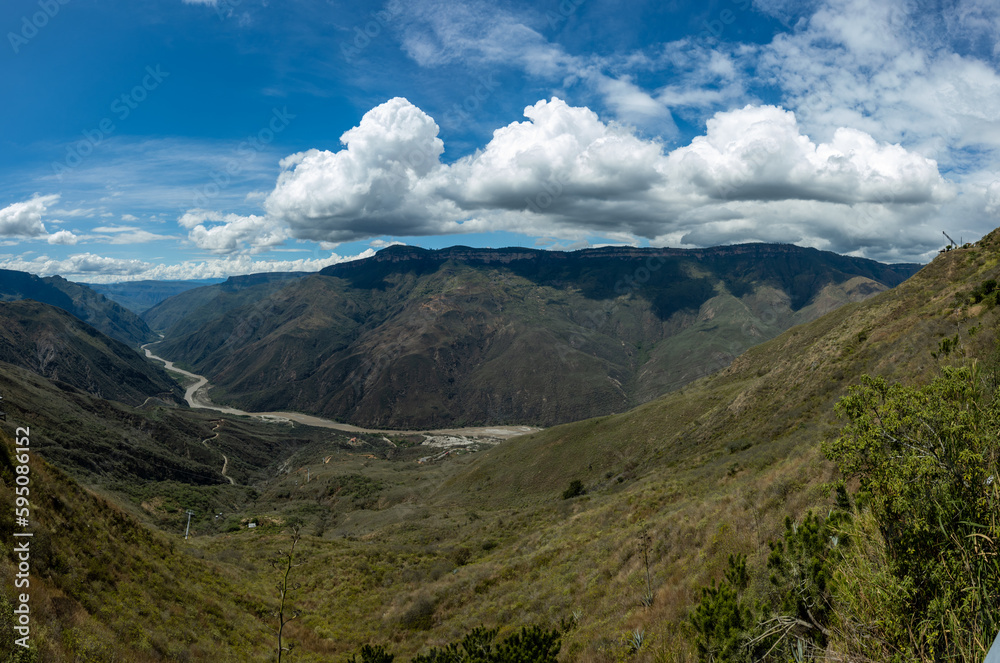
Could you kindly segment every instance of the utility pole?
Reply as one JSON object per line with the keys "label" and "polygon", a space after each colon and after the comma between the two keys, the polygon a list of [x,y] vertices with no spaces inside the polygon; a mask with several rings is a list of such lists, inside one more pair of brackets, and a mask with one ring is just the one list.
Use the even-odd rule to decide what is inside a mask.
{"label": "utility pole", "polygon": [[190,527],[191,516],[194,515],[194,511],[188,510],[186,512],[188,516],[187,525],[185,533],[185,540],[189,539],[188,538]]}

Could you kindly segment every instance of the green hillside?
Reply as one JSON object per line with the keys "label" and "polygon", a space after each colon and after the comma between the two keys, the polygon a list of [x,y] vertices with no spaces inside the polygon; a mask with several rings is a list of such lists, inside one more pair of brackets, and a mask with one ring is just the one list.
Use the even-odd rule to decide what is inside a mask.
{"label": "green hillside", "polygon": [[[203,485],[175,474],[180,501],[164,481],[148,496],[140,475],[104,484],[75,457],[53,458],[81,480],[95,482],[144,522],[166,528],[193,575],[210,568],[221,580],[211,589],[219,602],[203,618],[221,609],[232,632],[188,654],[190,661],[252,651],[264,661],[270,647],[260,624],[274,627],[274,618],[249,596],[276,607],[275,574],[267,561],[289,545],[289,524],[302,526],[288,607],[302,612],[285,633],[298,661],[346,660],[366,643],[384,645],[401,661],[459,639],[481,624],[499,628],[503,638],[530,624],[561,631],[561,661],[694,661],[705,644],[705,597],[751,620],[750,604],[773,605],[785,595],[793,548],[783,547],[775,567],[770,541],[793,543],[814,530],[815,517],[836,513],[841,499],[829,486],[841,476],[821,447],[838,438],[847,420],[838,418],[833,407],[866,372],[919,387],[942,375],[945,368],[979,360],[988,383],[997,349],[996,280],[1000,277],[1000,237],[995,233],[973,246],[944,253],[904,284],[860,303],[850,303],[747,351],[727,368],[623,414],[589,419],[507,441],[493,449],[430,455],[411,438],[329,439],[300,426],[291,429],[298,442],[283,448],[272,424],[161,408],[135,414],[134,429],[146,431],[145,419],[170,421],[179,438],[169,457],[208,464],[219,452],[201,441],[232,426],[246,440],[225,442],[229,463],[246,463],[238,485]],[[793,660],[799,637],[809,657],[846,660],[945,660],[957,651],[970,661],[985,653],[966,641],[933,651],[899,649],[890,629],[911,625],[916,643],[963,637],[963,624],[947,624],[944,637],[920,629],[924,612],[900,610],[906,596],[879,599],[901,618],[893,624],[848,603],[818,617],[830,632],[821,638],[796,621],[764,660]],[[858,599],[878,599],[861,588],[893,588],[874,506],[854,508],[851,550]],[[186,548],[178,539],[186,503],[212,489],[228,524],[202,518]],[[112,615],[95,611],[81,633],[118,633],[125,643],[136,641]],[[147,630],[188,643],[180,625],[141,613],[132,620]],[[40,378],[8,368],[0,374],[23,376],[0,389],[51,394]],[[154,588],[169,568],[169,554],[160,567],[144,567],[141,574]],[[178,652],[143,649],[151,660],[183,660]],[[961,613],[960,597],[942,595],[944,614]],[[97,600],[114,594],[111,583],[87,585]],[[69,538],[67,554],[83,555],[91,542]],[[250,458],[273,442],[270,467]],[[44,613],[56,629],[67,620],[52,606]],[[33,408],[8,408],[14,419],[30,421]],[[103,419],[98,402],[81,395],[95,419]],[[729,569],[729,557],[745,562],[745,575]],[[853,503],[861,493],[856,479],[847,485]],[[38,432],[65,417],[53,411]],[[701,591],[731,581],[741,589]],[[742,660],[748,649],[715,659]],[[69,575],[62,569],[52,575],[54,583]],[[997,551],[982,544],[983,559]],[[111,509],[88,502],[81,509]],[[151,450],[162,435],[149,436]]]}
{"label": "green hillside", "polygon": [[190,291],[147,312],[146,319],[167,336],[157,353],[208,376],[214,385],[213,400],[253,411],[291,409],[367,426],[403,429],[504,423],[549,425],[625,410],[721,368],[746,349],[796,324],[811,320],[844,303],[859,300],[900,282],[915,271],[915,265],[889,265],[791,246],[761,244],[698,250],[612,248],[565,253],[521,249],[475,250],[458,247],[437,251],[392,246],[369,259],[338,265],[286,284],[267,283],[224,294],[220,286]]}
{"label": "green hillside", "polygon": [[[222,283],[191,288],[165,299],[143,312],[143,319],[152,328],[160,332],[169,332],[171,336],[187,334],[205,324],[222,313],[253,301],[285,286],[287,282],[303,277],[301,273],[267,273],[244,276],[231,277]],[[183,321],[183,326],[175,327]]]}
{"label": "green hillside", "polygon": [[150,398],[171,402],[183,402],[183,394],[165,372],[123,343],[108,337],[62,309],[30,300],[0,303],[0,361],[25,368],[56,382],[67,384],[102,398],[138,405]]}
{"label": "green hillside", "polygon": [[71,282],[59,276],[41,278],[28,273],[10,270],[0,270],[0,301],[6,302],[30,299],[63,309],[105,334],[133,348],[156,338],[155,334],[136,314],[84,285]]}

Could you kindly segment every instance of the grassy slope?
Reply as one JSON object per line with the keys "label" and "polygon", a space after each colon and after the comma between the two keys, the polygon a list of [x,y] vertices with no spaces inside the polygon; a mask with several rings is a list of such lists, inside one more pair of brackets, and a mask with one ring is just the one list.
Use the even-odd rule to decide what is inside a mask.
{"label": "grassy slope", "polygon": [[[564,637],[563,660],[611,661],[623,656],[622,635],[643,628],[649,639],[635,660],[678,660],[689,650],[683,622],[700,586],[719,574],[729,552],[748,552],[751,565],[762,565],[767,539],[777,534],[784,516],[829,503],[819,486],[834,475],[818,449],[821,440],[837,432],[831,405],[863,371],[920,382],[936,373],[940,360],[932,357],[943,337],[959,333],[962,354],[984,357],[993,349],[998,311],[956,306],[956,296],[999,274],[997,239],[992,235],[973,248],[949,252],[896,289],[859,304],[850,304],[747,352],[728,369],[629,412],[553,428],[482,453],[457,456],[429,466],[413,462],[420,449],[398,449],[384,455],[362,448],[331,453],[322,439],[298,447],[287,466],[291,472],[257,480],[258,501],[236,506],[239,516],[279,523],[294,515],[306,519],[303,562],[294,575],[301,584],[290,600],[305,613],[290,631],[300,661],[330,661],[370,640],[387,643],[403,656],[452,639],[481,622],[512,629],[523,623],[552,624],[577,613],[578,625]],[[287,541],[275,526],[195,538],[190,545],[225,578],[238,579],[238,589],[219,588],[242,596],[270,597],[274,589],[264,561]],[[233,636],[259,641],[247,605],[227,605]],[[650,572],[655,598],[651,607],[641,605],[646,584],[639,535],[649,534]],[[572,479],[583,480],[588,494],[566,501],[559,496]],[[133,622],[159,629],[157,618],[139,614]],[[113,591],[97,584],[97,598]],[[154,598],[171,606],[169,595]],[[107,613],[98,622],[114,623]],[[307,467],[312,481],[301,480]]]}
{"label": "grassy slope", "polygon": [[[231,277],[222,283],[192,288],[164,300],[144,311],[142,315],[144,321],[157,332],[168,332],[172,335],[189,333],[225,311],[254,301],[284,287],[288,282],[303,277],[301,273],[278,273]],[[180,322],[184,323],[180,328],[174,329]]]}
{"label": "grassy slope", "polygon": [[[42,661],[102,661],[125,660],[137,663],[166,660],[264,661],[267,644],[267,624],[254,613],[260,601],[246,594],[230,568],[190,557],[193,550],[139,525],[133,517],[77,483],[36,455],[31,459],[31,487],[32,523],[30,587],[31,639]],[[0,435],[0,475],[6,488],[0,492],[0,530],[13,532],[12,461],[12,436],[6,425]],[[0,578],[5,596],[12,596],[14,567],[8,539],[0,564]]]}
{"label": "grassy slope", "polygon": [[12,301],[31,299],[63,309],[107,335],[133,348],[156,338],[151,329],[136,314],[89,288],[57,276],[41,278],[28,273],[10,270],[0,270],[0,301]]}
{"label": "grassy slope", "polygon": [[[819,455],[819,442],[839,430],[831,406],[863,371],[922,382],[939,370],[935,352],[942,337],[959,331],[965,352],[983,357],[993,344],[993,333],[968,334],[972,326],[995,327],[996,312],[954,310],[955,295],[998,273],[992,237],[981,247],[948,253],[901,287],[861,304],[850,304],[749,351],[727,370],[625,414],[561,426],[455,462],[429,498],[416,497],[406,510],[396,506],[354,513],[351,522],[335,532],[358,539],[344,547],[316,547],[311,564],[325,573],[303,570],[308,587],[299,599],[310,611],[305,621],[347,651],[369,638],[391,643],[402,654],[447,641],[477,624],[553,623],[578,611],[581,622],[565,639],[566,660],[603,661],[622,653],[621,637],[637,627],[656,639],[638,660],[687,652],[683,620],[701,585],[718,576],[729,552],[749,552],[752,564],[763,565],[766,540],[778,534],[785,515],[801,516],[806,509],[830,503],[820,486],[834,477],[832,467]],[[641,606],[645,580],[639,537],[644,530],[651,538],[651,575],[655,598],[651,608]],[[582,479],[589,492],[583,497],[563,501],[559,495],[572,479]]]}

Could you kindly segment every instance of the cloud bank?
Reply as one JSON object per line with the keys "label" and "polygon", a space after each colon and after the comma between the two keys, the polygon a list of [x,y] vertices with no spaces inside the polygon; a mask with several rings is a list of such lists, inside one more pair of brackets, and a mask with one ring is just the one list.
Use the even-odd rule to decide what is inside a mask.
{"label": "cloud bank", "polygon": [[849,127],[836,128],[828,142],[816,142],[803,132],[793,112],[774,106],[750,106],[717,114],[707,122],[705,134],[672,151],[620,123],[602,121],[596,113],[554,97],[524,108],[524,120],[498,128],[483,149],[449,164],[441,161],[444,149],[435,120],[404,98],[393,98],[365,114],[359,125],[342,134],[340,151],[312,149],[283,158],[277,183],[264,202],[265,215],[243,216],[193,209],[178,220],[198,247],[221,253],[274,246],[287,238],[336,243],[388,236],[423,236],[500,230],[568,239],[599,235],[623,240],[641,238],[656,244],[699,245],[737,241],[789,241],[845,252],[863,245],[883,254],[919,249],[931,236],[918,225],[955,196],[955,187],[943,179],[934,160]]}

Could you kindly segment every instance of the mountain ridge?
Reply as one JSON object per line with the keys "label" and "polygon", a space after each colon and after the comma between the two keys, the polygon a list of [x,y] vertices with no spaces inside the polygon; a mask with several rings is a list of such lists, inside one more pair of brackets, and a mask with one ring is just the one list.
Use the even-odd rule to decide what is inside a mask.
{"label": "mountain ridge", "polygon": [[0,270],[0,301],[14,301],[30,299],[61,308],[105,334],[134,348],[157,337],[140,317],[131,311],[90,288],[67,280],[60,276],[40,277],[29,273],[12,270]]}
{"label": "mountain ridge", "polygon": [[790,245],[749,244],[711,249],[642,249],[611,247],[566,253],[528,249],[423,249],[393,245],[369,258],[331,266],[315,274],[289,281],[250,286],[233,293],[196,289],[180,295],[194,301],[214,291],[217,295],[186,309],[171,298],[146,313],[146,320],[170,320],[159,354],[210,378],[213,400],[250,410],[275,409],[296,410],[370,427],[405,429],[504,423],[546,425],[621,411],[719,368],[753,344],[772,337],[792,325],[818,317],[837,304],[862,298],[896,284],[917,270],[918,265],[888,265]]}
{"label": "mountain ridge", "polygon": [[107,336],[62,308],[27,299],[13,302],[0,302],[0,360],[32,371],[43,377],[68,384],[92,395],[133,405],[140,405],[151,397],[174,403],[183,402],[181,390],[169,376],[121,341]]}

